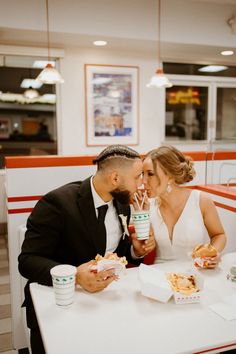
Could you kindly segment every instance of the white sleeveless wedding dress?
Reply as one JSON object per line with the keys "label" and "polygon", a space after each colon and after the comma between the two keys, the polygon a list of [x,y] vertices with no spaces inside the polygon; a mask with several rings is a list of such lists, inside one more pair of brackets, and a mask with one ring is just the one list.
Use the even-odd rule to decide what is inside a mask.
{"label": "white sleeveless wedding dress", "polygon": [[186,260],[190,258],[193,249],[197,244],[202,243],[207,239],[208,235],[203,219],[200,207],[200,191],[196,190],[192,190],[180,216],[174,227],[172,240],[170,240],[168,229],[163,219],[157,204],[155,200],[152,200],[150,207],[150,217],[157,245],[155,264],[169,260]]}

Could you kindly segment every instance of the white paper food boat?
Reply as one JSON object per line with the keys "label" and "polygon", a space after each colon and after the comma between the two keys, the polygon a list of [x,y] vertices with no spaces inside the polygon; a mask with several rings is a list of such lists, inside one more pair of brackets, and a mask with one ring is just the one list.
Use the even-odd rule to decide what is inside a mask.
{"label": "white paper food boat", "polygon": [[199,291],[193,293],[189,295],[181,294],[183,293],[173,291],[168,280],[165,272],[159,270],[143,264],[141,264],[139,268],[139,278],[140,282],[141,292],[144,296],[157,300],[161,302],[167,302],[173,295],[176,304],[185,304],[196,303],[200,302],[201,297],[203,288],[203,278],[198,274],[194,272],[191,272],[191,275],[194,275],[196,280],[196,284]]}

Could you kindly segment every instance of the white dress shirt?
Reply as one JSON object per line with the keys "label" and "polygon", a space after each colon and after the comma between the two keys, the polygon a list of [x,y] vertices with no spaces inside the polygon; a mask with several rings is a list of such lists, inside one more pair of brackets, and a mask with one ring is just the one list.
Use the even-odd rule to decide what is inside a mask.
{"label": "white dress shirt", "polygon": [[106,253],[109,252],[114,252],[116,249],[118,245],[122,235],[122,230],[118,216],[112,200],[108,202],[104,202],[102,198],[98,195],[93,185],[93,177],[91,177],[90,181],[93,200],[97,217],[98,217],[98,212],[97,208],[103,205],[108,205],[107,213],[106,214],[104,223],[105,223],[106,232],[107,236],[106,241]]}

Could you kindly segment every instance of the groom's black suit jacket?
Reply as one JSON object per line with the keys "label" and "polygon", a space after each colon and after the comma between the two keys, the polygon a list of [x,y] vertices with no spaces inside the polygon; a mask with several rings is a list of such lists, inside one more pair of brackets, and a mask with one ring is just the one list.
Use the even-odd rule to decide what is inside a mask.
{"label": "groom's black suit jacket", "polygon": [[[98,253],[104,255],[106,248],[106,241],[103,236],[98,234],[98,222],[93,201],[90,183],[90,177],[82,182],[76,182],[70,183],[48,193],[37,203],[27,221],[27,229],[21,252],[19,256],[19,270],[22,276],[29,280],[25,289],[25,304],[27,308],[27,318],[28,326],[32,328],[36,325],[33,310],[32,303],[29,291],[29,283],[36,282],[46,285],[52,285],[50,269],[57,264],[70,264],[76,266],[94,259]],[[130,243],[127,235],[123,238],[121,234],[120,242],[115,252],[120,256],[126,256],[128,260],[136,263],[132,259],[130,253]],[[122,214],[127,217],[128,223],[130,218],[130,209],[129,205],[119,204],[115,199],[114,202],[118,215]],[[124,231],[123,226],[121,222],[122,230]]]}

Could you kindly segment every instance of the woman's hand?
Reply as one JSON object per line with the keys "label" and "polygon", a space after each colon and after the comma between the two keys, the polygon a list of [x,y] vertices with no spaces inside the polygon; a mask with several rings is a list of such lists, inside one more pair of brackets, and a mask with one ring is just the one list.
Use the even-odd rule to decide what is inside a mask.
{"label": "woman's hand", "polygon": [[211,268],[212,269],[216,268],[221,259],[220,253],[218,251],[217,254],[215,257],[212,257],[206,258],[208,263],[207,268]]}
{"label": "woman's hand", "polygon": [[195,266],[198,267],[205,269],[212,269],[216,268],[221,259],[220,252],[217,251],[217,255],[213,257],[201,256],[197,257],[193,259],[194,261]]}

